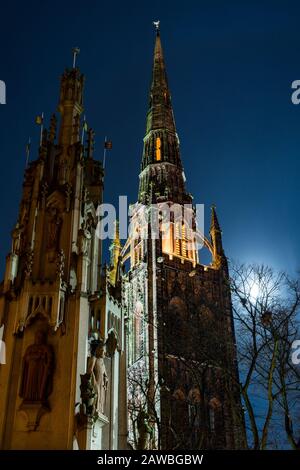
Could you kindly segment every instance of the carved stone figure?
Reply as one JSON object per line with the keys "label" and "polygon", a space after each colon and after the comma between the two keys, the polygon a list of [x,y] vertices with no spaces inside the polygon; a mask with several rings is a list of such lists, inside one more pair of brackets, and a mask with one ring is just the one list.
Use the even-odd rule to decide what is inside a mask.
{"label": "carved stone figure", "polygon": [[48,397],[52,391],[52,382],[54,358],[52,347],[46,343],[46,334],[43,330],[38,330],[35,335],[35,343],[27,347],[23,360],[23,365],[20,394],[24,401],[22,402],[39,403],[46,403]]}
{"label": "carved stone figure", "polygon": [[89,254],[91,242],[91,235],[90,231],[86,228],[84,223],[81,223],[81,228],[78,232],[78,244],[80,253],[86,256]]}
{"label": "carved stone figure", "polygon": [[139,437],[138,438],[137,448],[138,450],[142,450],[149,449],[149,444],[153,434],[153,429],[151,425],[150,424],[149,415],[145,411],[141,410],[138,415],[137,418],[137,425]]}
{"label": "carved stone figure", "polygon": [[108,334],[108,338],[106,342],[106,350],[109,357],[112,357],[114,354],[117,348],[118,344],[118,340],[114,331],[112,331]]}
{"label": "carved stone figure", "polygon": [[81,383],[80,387],[82,404],[82,411],[85,415],[94,416],[96,412],[97,394],[93,383],[93,379],[91,375],[87,373],[80,375],[81,379]]}
{"label": "carved stone figure", "polygon": [[12,233],[12,252],[15,254],[19,255],[21,251],[22,239],[22,230],[19,224],[20,223],[17,223]]}
{"label": "carved stone figure", "polygon": [[93,379],[94,385],[97,392],[97,398],[96,411],[102,414],[104,414],[108,384],[108,378],[104,360],[105,354],[103,341],[99,340],[93,340],[91,344],[91,357],[89,358],[88,365],[87,374],[90,374]]}
{"label": "carved stone figure", "polygon": [[25,274],[27,278],[31,276],[33,267],[34,253],[32,249],[29,249],[26,253],[25,270]]}

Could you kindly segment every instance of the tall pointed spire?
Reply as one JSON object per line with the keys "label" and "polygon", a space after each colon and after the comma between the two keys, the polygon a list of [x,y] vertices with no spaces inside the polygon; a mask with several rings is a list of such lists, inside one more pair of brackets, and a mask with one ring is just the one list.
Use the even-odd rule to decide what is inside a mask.
{"label": "tall pointed spire", "polygon": [[149,101],[149,108],[147,116],[147,124],[146,133],[156,129],[166,128],[171,132],[176,133],[176,129],[175,124],[171,102],[171,97],[169,88],[161,40],[159,29],[157,27],[156,32],[152,77]]}
{"label": "tall pointed spire", "polygon": [[220,265],[226,263],[226,259],[223,248],[222,239],[222,233],[218,219],[215,205],[213,205],[211,209],[211,221],[210,232],[211,240],[213,248],[213,263],[216,267],[220,267]]}
{"label": "tall pointed spire", "polygon": [[222,233],[220,227],[216,211],[216,206],[214,205],[212,205],[211,210],[211,225],[210,230],[211,232],[214,231],[221,233]]}
{"label": "tall pointed spire", "polygon": [[154,200],[159,200],[163,199],[178,203],[191,202],[185,188],[185,180],[180,156],[179,141],[177,134],[171,101],[171,96],[169,88],[159,27],[159,22],[154,22],[156,29],[156,33],[152,74],[149,101],[149,108],[147,113],[146,132],[144,139],[144,146],[140,177],[139,196],[139,202],[145,203],[149,203],[150,187],[154,195]]}

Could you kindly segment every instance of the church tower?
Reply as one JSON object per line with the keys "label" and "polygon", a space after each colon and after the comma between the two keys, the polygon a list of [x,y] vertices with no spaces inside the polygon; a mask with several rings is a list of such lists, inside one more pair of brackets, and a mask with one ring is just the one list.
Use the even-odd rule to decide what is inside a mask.
{"label": "church tower", "polygon": [[[165,449],[236,449],[245,447],[244,420],[239,393],[234,331],[227,262],[222,245],[222,234],[214,206],[211,215],[210,239],[204,236],[197,224],[196,211],[192,196],[187,192],[185,176],[181,159],[179,140],[176,129],[159,28],[157,23],[153,67],[139,184],[138,202],[131,207],[131,231],[122,252],[124,266],[127,270],[123,277],[123,305],[126,327],[128,381],[128,409],[129,443],[136,449],[154,448]],[[201,263],[198,254],[199,243],[211,253],[211,263],[207,265]]]}
{"label": "church tower", "polygon": [[[0,287],[0,326],[4,325],[4,339],[6,347],[6,364],[0,365],[0,449],[109,449],[122,448],[122,439],[126,439],[125,421],[119,407],[120,381],[125,386],[125,373],[121,311],[119,280],[115,278],[112,287],[107,271],[101,272],[101,242],[97,235],[98,218],[97,207],[102,201],[104,172],[101,163],[94,158],[94,132],[82,122],[84,77],[74,63],[74,68],[65,70],[61,78],[58,110],[60,114],[59,125],[56,115],[52,115],[49,129],[43,131],[38,158],[29,164],[25,172],[22,197],[18,219],[12,234],[11,251],[7,257],[5,277]],[[84,134],[87,130],[87,141],[85,146]]]}

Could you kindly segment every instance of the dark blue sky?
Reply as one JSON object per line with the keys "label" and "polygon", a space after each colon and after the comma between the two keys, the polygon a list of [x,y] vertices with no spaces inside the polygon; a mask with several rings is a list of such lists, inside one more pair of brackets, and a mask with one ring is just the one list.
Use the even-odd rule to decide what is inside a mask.
{"label": "dark blue sky", "polygon": [[10,232],[17,218],[25,160],[25,146],[29,135],[33,141],[31,157],[36,157],[39,130],[34,123],[35,116],[44,111],[47,123],[58,102],[59,77],[65,67],[72,64],[71,51],[73,46],[80,46],[79,66],[86,76],[85,111],[89,123],[96,131],[96,157],[102,159],[102,142],[106,134],[113,140],[113,149],[108,156],[105,195],[106,202],[116,202],[118,194],[127,194],[131,203],[136,199],[151,70],[154,38],[152,20],[160,18],[161,32],[174,108],[189,191],[194,194],[195,202],[217,205],[227,255],[237,260],[263,262],[292,272],[300,267],[298,205],[299,201],[300,107],[291,103],[291,82],[300,78],[300,3],[289,1],[148,1],[54,1],[48,2],[1,2],[0,57],[0,79],[7,83],[7,104],[0,106],[0,151],[2,166],[0,174],[1,226],[0,266],[3,273],[5,255],[10,249]]}

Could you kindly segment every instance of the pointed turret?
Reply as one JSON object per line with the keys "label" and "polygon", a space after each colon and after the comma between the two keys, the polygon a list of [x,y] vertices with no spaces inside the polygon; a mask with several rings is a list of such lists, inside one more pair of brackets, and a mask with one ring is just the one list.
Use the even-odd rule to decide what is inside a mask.
{"label": "pointed turret", "polygon": [[109,277],[110,283],[114,286],[116,283],[118,271],[119,263],[119,259],[122,247],[120,240],[119,229],[119,223],[116,219],[115,224],[115,226],[114,239],[111,244],[109,248],[110,252],[110,268]]}
{"label": "pointed turret", "polygon": [[216,211],[216,206],[213,205],[211,208],[211,220],[210,233],[215,232],[222,233],[218,219]]}
{"label": "pointed turret", "polygon": [[186,191],[185,186],[185,180],[180,156],[179,141],[177,134],[171,101],[171,96],[169,88],[161,40],[160,31],[156,25],[156,32],[151,87],[150,86],[149,108],[147,113],[146,132],[144,139],[144,146],[140,176],[139,195],[139,202],[146,204],[150,202],[149,198],[151,183],[153,183],[153,188],[154,202],[164,200],[175,202],[180,204],[191,201]]}
{"label": "pointed turret", "polygon": [[226,259],[223,248],[222,241],[222,233],[218,219],[216,211],[216,207],[213,205],[211,209],[211,221],[210,232],[211,240],[213,248],[213,264],[218,267],[222,264],[222,260],[226,260]]}
{"label": "pointed turret", "polygon": [[66,69],[61,78],[60,99],[58,109],[62,117],[59,138],[60,145],[67,146],[79,141],[79,120],[80,116],[83,111],[83,97],[84,77],[78,68],[74,68],[70,69]]}

